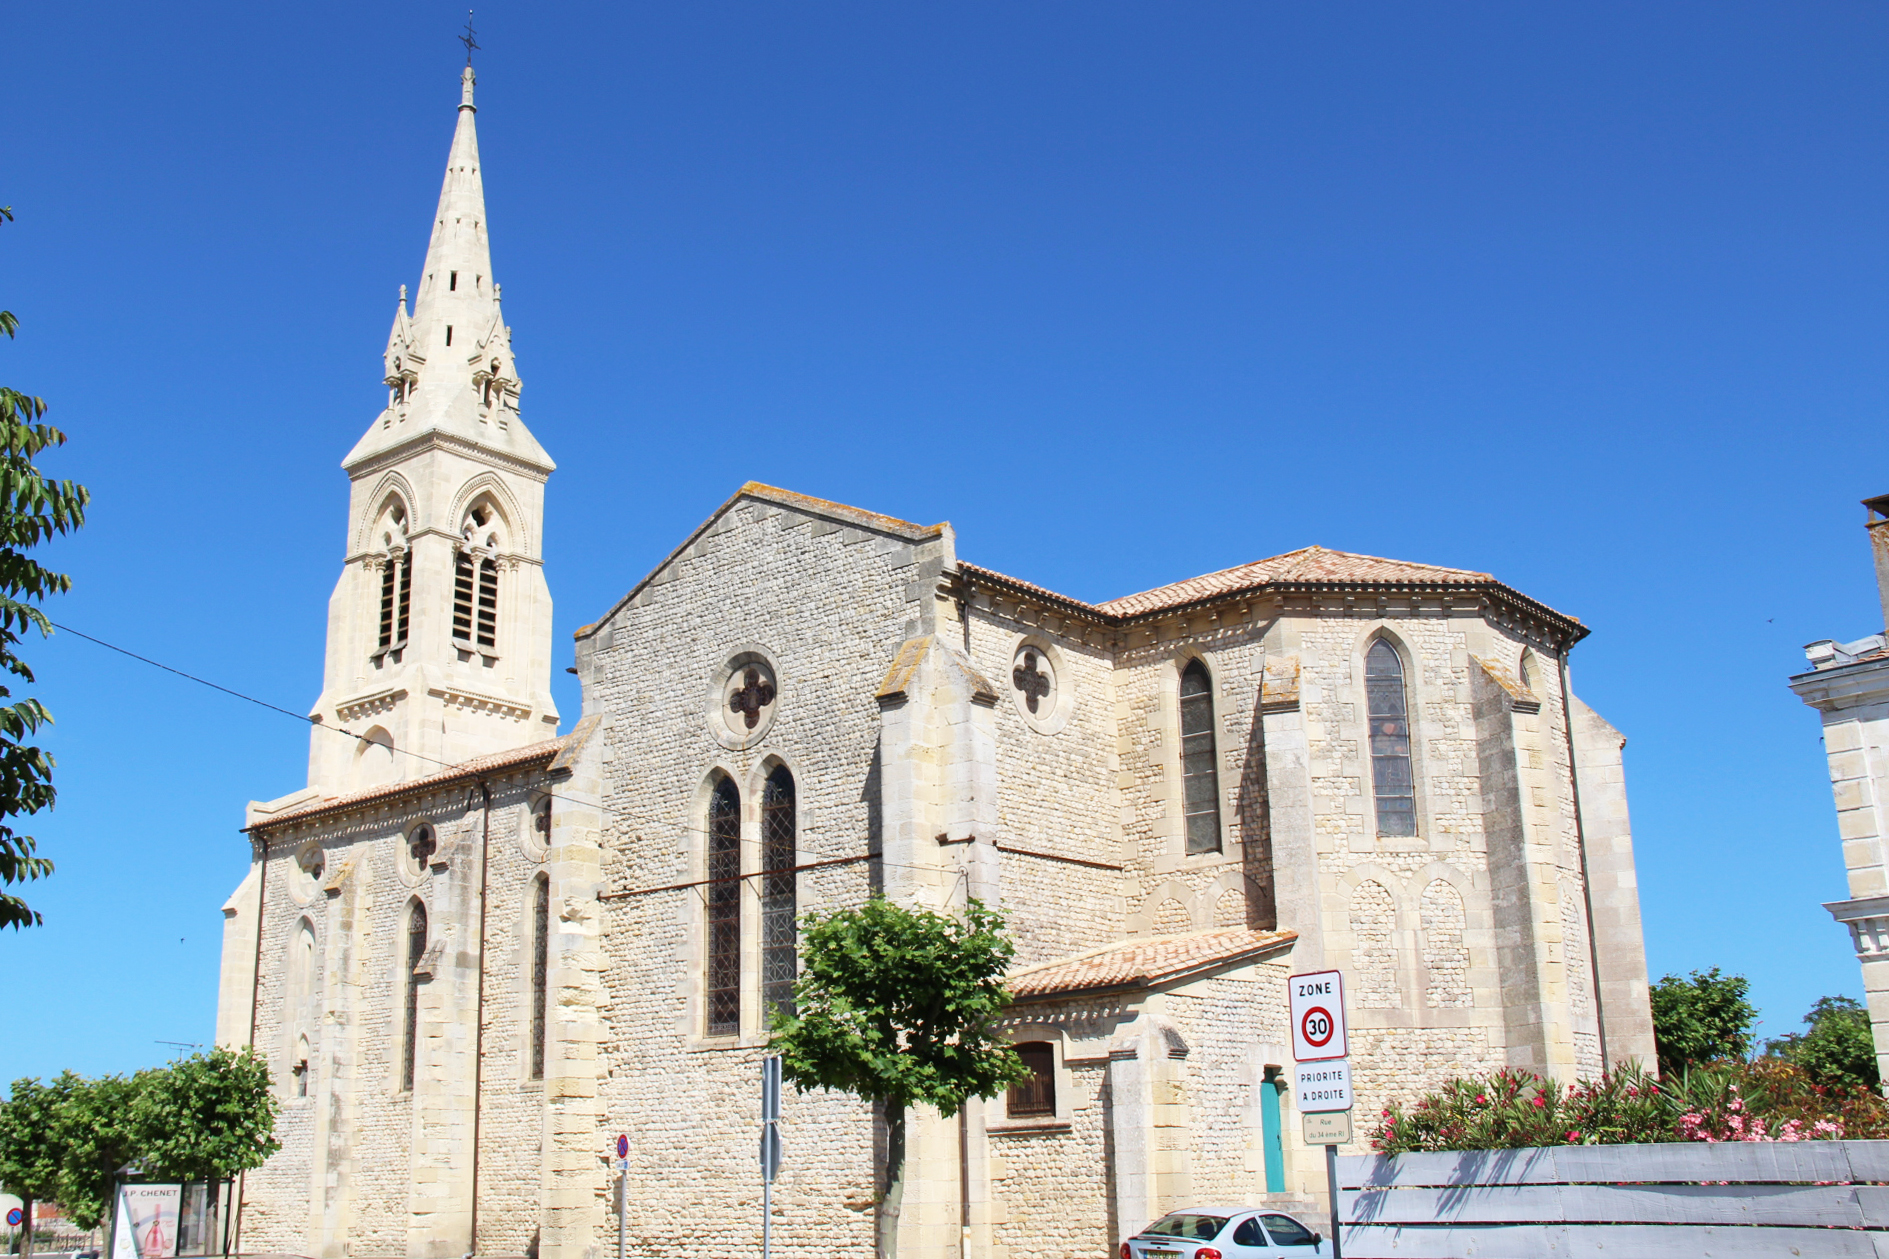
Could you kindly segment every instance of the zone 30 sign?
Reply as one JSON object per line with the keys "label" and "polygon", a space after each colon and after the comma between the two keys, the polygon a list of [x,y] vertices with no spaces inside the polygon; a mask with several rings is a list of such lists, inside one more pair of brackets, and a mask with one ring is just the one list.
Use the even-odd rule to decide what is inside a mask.
{"label": "zone 30 sign", "polygon": [[1348,1053],[1341,974],[1333,970],[1292,976],[1289,980],[1294,1059],[1301,1062],[1347,1057]]}

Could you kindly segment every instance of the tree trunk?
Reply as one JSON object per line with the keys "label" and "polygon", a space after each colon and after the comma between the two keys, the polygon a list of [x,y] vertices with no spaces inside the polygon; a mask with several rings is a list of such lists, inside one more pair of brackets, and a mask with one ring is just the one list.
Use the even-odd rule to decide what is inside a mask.
{"label": "tree trunk", "polygon": [[905,1109],[888,1102],[884,1109],[887,1134],[887,1153],[884,1185],[879,1201],[877,1215],[877,1259],[897,1259],[899,1225],[904,1187],[905,1159]]}
{"label": "tree trunk", "polygon": [[34,1200],[31,1196],[22,1194],[22,1234],[19,1252],[21,1259],[29,1259],[32,1253]]}

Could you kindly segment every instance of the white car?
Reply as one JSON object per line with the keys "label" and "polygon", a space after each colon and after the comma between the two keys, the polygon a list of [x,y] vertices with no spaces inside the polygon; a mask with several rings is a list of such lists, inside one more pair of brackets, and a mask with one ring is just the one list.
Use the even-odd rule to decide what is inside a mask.
{"label": "white car", "polygon": [[1287,1215],[1255,1208],[1201,1208],[1172,1212],[1121,1244],[1120,1259],[1302,1259],[1322,1253],[1322,1235]]}

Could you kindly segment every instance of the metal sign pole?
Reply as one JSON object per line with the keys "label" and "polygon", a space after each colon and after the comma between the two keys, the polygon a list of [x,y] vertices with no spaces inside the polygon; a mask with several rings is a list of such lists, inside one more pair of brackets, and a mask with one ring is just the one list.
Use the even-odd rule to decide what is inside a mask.
{"label": "metal sign pole", "polygon": [[760,1159],[763,1177],[763,1242],[762,1259],[771,1259],[771,1185],[778,1172],[782,1158],[782,1148],[778,1130],[781,1096],[781,1058],[772,1055],[762,1058],[762,1119]]}
{"label": "metal sign pole", "polygon": [[1333,1246],[1333,1259],[1342,1259],[1342,1247],[1340,1229],[1340,1217],[1339,1188],[1336,1167],[1336,1144],[1329,1144],[1325,1146],[1330,1210],[1330,1223]]}
{"label": "metal sign pole", "polygon": [[625,1259],[627,1223],[627,1196],[628,1142],[627,1135],[619,1135],[616,1145],[619,1167],[619,1179],[618,1242],[617,1251],[618,1259]]}

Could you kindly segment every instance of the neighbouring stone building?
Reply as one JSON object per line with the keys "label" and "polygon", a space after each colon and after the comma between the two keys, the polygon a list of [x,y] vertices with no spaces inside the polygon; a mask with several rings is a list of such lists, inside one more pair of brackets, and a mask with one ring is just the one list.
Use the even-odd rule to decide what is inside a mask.
{"label": "neighbouring stone building", "polygon": [[[616,1242],[610,1141],[627,1132],[629,1247],[635,1254],[724,1253],[759,1244],[758,1075],[767,1010],[793,982],[797,914],[881,895],[951,911],[974,895],[1006,913],[1019,951],[1006,1027],[1037,1074],[1029,1084],[950,1120],[914,1115],[902,1253],[993,1258],[1098,1255],[1169,1207],[1207,1200],[1302,1203],[1323,1189],[1322,1155],[1302,1145],[1290,1094],[1285,977],[1333,966],[1346,975],[1360,1116],[1451,1073],[1519,1065],[1569,1079],[1653,1051],[1619,734],[1568,690],[1567,654],[1586,629],[1486,574],[1309,548],[1092,605],[960,560],[956,533],[756,484],[744,485],[575,641],[584,711],[564,735],[549,695],[549,599],[541,568],[543,487],[554,466],[519,418],[519,381],[490,268],[469,72],[415,310],[400,306],[386,354],[387,406],[344,464],[352,486],[346,559],[334,596],[306,789],[248,810],[253,868],[227,905],[218,1041],[254,1044],[278,1069],[283,1150],[243,1184],[241,1247],[322,1256],[517,1254],[593,1259]],[[870,1253],[878,1128],[870,1109],[847,1096],[790,1092],[774,1246],[793,1257]]]}
{"label": "neighbouring stone building", "polygon": [[[1879,1065],[1889,1080],[1889,867],[1883,846],[1889,838],[1882,810],[1889,797],[1889,639],[1882,632],[1846,644],[1824,639],[1804,648],[1812,669],[1790,679],[1791,690],[1820,714],[1850,899],[1827,902],[1824,907],[1848,929],[1859,961]],[[1866,522],[1885,619],[1889,621],[1889,494],[1865,500]]]}

